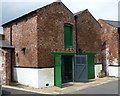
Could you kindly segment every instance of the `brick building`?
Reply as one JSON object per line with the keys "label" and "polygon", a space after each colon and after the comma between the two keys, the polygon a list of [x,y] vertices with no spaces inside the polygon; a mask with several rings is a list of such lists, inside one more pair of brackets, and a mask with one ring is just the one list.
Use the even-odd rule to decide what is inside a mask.
{"label": "brick building", "polygon": [[102,63],[102,59],[101,61],[102,57],[101,50],[102,47],[101,42],[102,44],[101,36],[101,32],[102,28],[98,21],[96,20],[88,10],[87,8],[86,10],[78,12],[79,13],[75,13],[75,17],[78,19],[76,19],[77,33],[77,52],[80,53],[78,52],[82,53],[80,52],[84,53],[82,52],[87,53],[96,53],[95,57],[95,61],[96,65],[98,63]]}
{"label": "brick building", "polygon": [[[62,83],[77,81],[75,82],[88,81],[86,80],[95,78],[94,65],[94,54],[95,56],[95,63],[102,63],[101,59],[102,57],[100,52],[101,50],[101,37],[99,31],[101,30],[101,26],[100,25],[91,14],[88,10],[85,10],[74,14],[61,2],[53,2],[53,3],[33,11],[20,17],[13,20],[2,25],[4,30],[5,40],[9,41],[10,42],[10,46],[14,46],[14,50],[9,54],[13,54],[10,57],[12,62],[11,63],[11,67],[7,67],[11,69],[11,75],[9,75],[11,79],[19,82],[26,85],[32,86],[38,88],[56,85],[57,86],[62,87]],[[82,67],[79,65],[83,65]],[[82,70],[80,73],[80,69]],[[81,64],[76,64],[79,63]]]}
{"label": "brick building", "polygon": [[119,37],[120,33],[119,30],[120,26],[120,22],[119,21],[115,21],[107,20],[100,19],[99,22],[101,24],[102,28],[101,34],[103,35],[101,35],[102,41],[102,47],[103,61],[104,67],[108,76],[111,76],[120,77],[120,73],[118,71],[120,67],[119,67],[120,65],[119,60],[119,56],[120,48],[119,50],[120,46],[120,37],[119,39],[120,35]]}
{"label": "brick building", "polygon": [[13,49],[14,51],[14,46],[12,46],[10,45],[8,40],[5,40],[5,36],[2,34],[0,34],[0,72],[2,79],[3,82],[1,83],[9,85],[11,83],[8,81],[13,81],[11,80],[12,74],[12,69],[11,71],[12,67],[13,66],[11,66],[13,62],[14,65],[14,59],[13,61],[11,57],[13,57],[10,55],[14,55]]}

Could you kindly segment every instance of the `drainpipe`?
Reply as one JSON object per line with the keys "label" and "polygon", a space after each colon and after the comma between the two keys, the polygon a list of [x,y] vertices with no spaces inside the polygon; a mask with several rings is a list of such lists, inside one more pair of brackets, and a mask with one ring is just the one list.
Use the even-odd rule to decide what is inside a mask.
{"label": "drainpipe", "polygon": [[75,20],[75,26],[76,38],[76,55],[78,52],[77,48],[78,46],[78,41],[77,38],[78,40],[77,35],[77,31],[78,33],[77,28],[77,20],[78,16],[76,15],[74,16]]}
{"label": "drainpipe", "polygon": [[[13,71],[12,60],[13,56],[12,58],[12,48],[10,51],[10,56],[11,56],[10,60],[11,64],[10,66],[11,70],[10,75],[11,76],[10,80],[13,81]],[[12,23],[10,26],[10,44],[12,47]]]}
{"label": "drainpipe", "polygon": [[10,26],[10,44],[12,47],[12,23]]}

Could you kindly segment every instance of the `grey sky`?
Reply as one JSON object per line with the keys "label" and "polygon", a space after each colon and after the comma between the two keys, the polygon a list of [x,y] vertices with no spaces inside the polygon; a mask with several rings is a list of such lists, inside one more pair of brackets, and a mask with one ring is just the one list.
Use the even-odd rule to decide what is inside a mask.
{"label": "grey sky", "polygon": [[[112,20],[118,20],[118,1],[120,0],[62,0],[63,3],[74,13],[85,9],[89,9],[89,10],[98,21],[99,18],[103,19]],[[2,2],[0,2],[0,13],[2,12],[2,14],[0,17],[0,24],[5,23],[14,19],[25,14],[30,12],[31,11],[46,5],[53,2],[55,0],[29,0],[29,3],[28,0],[24,1],[26,0],[9,0],[9,3],[8,0],[2,0]],[[0,27],[0,32],[2,32],[1,28]],[[1,7],[2,9],[2,10],[1,12]],[[2,7],[1,6],[2,3]],[[1,19],[2,17],[2,21]]]}

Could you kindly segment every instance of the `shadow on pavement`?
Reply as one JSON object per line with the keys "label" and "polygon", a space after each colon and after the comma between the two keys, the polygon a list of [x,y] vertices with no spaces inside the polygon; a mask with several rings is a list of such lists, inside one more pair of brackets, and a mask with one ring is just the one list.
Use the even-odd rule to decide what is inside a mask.
{"label": "shadow on pavement", "polygon": [[11,94],[11,92],[3,90],[2,91],[2,95],[6,95]]}

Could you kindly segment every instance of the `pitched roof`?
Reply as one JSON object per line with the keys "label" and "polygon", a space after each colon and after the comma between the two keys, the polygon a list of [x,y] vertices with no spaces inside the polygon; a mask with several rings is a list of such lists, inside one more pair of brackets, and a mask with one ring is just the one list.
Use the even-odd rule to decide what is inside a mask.
{"label": "pitched roof", "polygon": [[99,19],[100,20],[104,21],[104,22],[117,28],[120,28],[120,21],[107,20]]}
{"label": "pitched roof", "polygon": [[100,24],[89,11],[90,10],[86,9],[85,10],[77,12],[78,13],[74,13],[74,16],[77,16],[86,12],[89,12],[90,14],[98,24],[101,28],[101,25]]}
{"label": "pitched roof", "polygon": [[26,15],[23,15],[14,19],[3,24],[0,26],[3,26],[10,23],[15,21],[30,14],[38,11],[39,10],[43,9],[53,4],[57,3],[61,3],[62,4],[73,14],[62,2],[61,0],[58,0],[54,2],[49,4],[37,9],[25,14]]}
{"label": "pitched roof", "polygon": [[14,46],[11,46],[9,42],[10,41],[4,40],[0,40],[0,48],[14,48]]}

